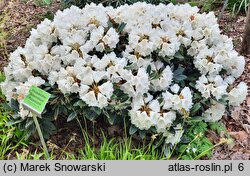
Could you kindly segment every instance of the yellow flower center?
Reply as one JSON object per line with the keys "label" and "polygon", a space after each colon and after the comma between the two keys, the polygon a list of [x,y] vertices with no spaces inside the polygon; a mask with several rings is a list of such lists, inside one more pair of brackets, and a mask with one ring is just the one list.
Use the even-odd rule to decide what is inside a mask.
{"label": "yellow flower center", "polygon": [[90,87],[89,91],[93,91],[93,93],[94,91],[96,98],[99,92],[100,94],[100,91],[98,85],[95,83],[93,83]]}
{"label": "yellow flower center", "polygon": [[209,56],[206,58],[208,62],[212,62],[213,60],[213,58]]}
{"label": "yellow flower center", "polygon": [[76,43],[72,45],[72,48],[77,51],[80,57],[83,58],[83,54],[81,50],[80,49],[80,44]]}
{"label": "yellow flower center", "polygon": [[167,37],[163,37],[161,38],[163,43],[170,43],[169,38]]}
{"label": "yellow flower center", "polygon": [[195,16],[193,14],[191,17],[190,15],[190,20],[193,21],[195,20]]}
{"label": "yellow flower center", "polygon": [[142,108],[138,109],[142,112],[146,112],[147,115],[150,116],[150,112],[152,111],[151,107],[150,109],[148,105],[144,105],[140,107]]}
{"label": "yellow flower center", "polygon": [[135,52],[136,59],[138,60],[141,56],[139,53],[140,52]]}
{"label": "yellow flower center", "polygon": [[184,99],[184,97],[181,93],[179,96],[180,99]]}
{"label": "yellow flower center", "polygon": [[152,23],[152,27],[153,29],[158,27],[161,28],[161,25],[160,24],[156,24]]}
{"label": "yellow flower center", "polygon": [[99,21],[94,18],[92,18],[89,23],[89,24],[93,24],[97,26],[97,28],[100,24]]}
{"label": "yellow flower center", "polygon": [[160,112],[161,116],[163,116],[163,114],[169,112],[169,110],[163,109],[161,109]]}
{"label": "yellow flower center", "polygon": [[149,40],[149,36],[147,35],[142,35],[139,40],[139,42],[140,42],[145,39],[148,40]]}
{"label": "yellow flower center", "polygon": [[176,34],[178,37],[179,35],[184,37],[186,35],[184,31],[183,30],[179,30]]}

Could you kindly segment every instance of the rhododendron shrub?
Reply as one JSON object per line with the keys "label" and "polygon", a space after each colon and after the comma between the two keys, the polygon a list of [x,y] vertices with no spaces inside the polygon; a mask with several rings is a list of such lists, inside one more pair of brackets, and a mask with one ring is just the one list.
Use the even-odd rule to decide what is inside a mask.
{"label": "rhododendron shrub", "polygon": [[0,85],[3,91],[16,113],[14,117],[14,123],[20,123],[20,127],[28,129],[31,135],[35,128],[31,118],[32,114],[23,108],[20,103],[32,85],[37,86],[53,94],[40,122],[44,133],[48,137],[55,128],[52,122],[58,118],[66,118],[70,121],[76,118],[84,118],[97,121],[102,118],[113,124],[123,121],[130,126],[130,135],[138,131],[142,134],[149,134],[163,137],[166,144],[173,145],[179,142],[186,127],[186,122],[194,120],[203,120],[207,122],[214,122],[220,120],[227,109],[233,106],[239,106],[245,98],[247,93],[247,87],[244,81],[235,86],[234,82],[244,71],[245,61],[233,48],[232,40],[220,32],[214,13],[199,13],[199,8],[186,5],[154,5],[143,3],[136,3],[132,5],[126,5],[115,8],[92,4],[86,5],[83,9],[73,6],[63,11],[58,11],[52,21],[46,19],[33,30],[24,47],[20,47],[10,55],[10,61],[8,66],[4,68],[6,81]]}

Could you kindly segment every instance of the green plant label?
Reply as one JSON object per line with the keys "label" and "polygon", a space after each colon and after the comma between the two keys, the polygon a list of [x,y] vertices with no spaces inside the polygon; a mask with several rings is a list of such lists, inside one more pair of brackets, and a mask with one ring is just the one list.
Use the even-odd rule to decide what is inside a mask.
{"label": "green plant label", "polygon": [[31,86],[31,87],[28,94],[24,99],[22,102],[23,106],[27,109],[31,111],[37,115],[37,116],[41,117],[41,115],[51,95],[47,92],[35,86]]}

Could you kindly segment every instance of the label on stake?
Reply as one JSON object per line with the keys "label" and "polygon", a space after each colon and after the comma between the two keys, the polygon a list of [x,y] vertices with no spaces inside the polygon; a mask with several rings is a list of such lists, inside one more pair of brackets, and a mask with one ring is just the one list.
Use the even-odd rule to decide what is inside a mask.
{"label": "label on stake", "polygon": [[38,116],[41,117],[41,115],[51,95],[47,92],[35,86],[31,86],[28,94],[24,99],[21,104],[27,109],[34,113]]}

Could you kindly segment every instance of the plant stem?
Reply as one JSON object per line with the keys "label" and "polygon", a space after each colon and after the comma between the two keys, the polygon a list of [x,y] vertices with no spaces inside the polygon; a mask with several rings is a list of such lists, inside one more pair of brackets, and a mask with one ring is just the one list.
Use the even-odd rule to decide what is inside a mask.
{"label": "plant stem", "polygon": [[[82,125],[78,117],[76,118],[81,130],[84,139],[85,134],[86,131],[84,131],[84,129],[83,129]],[[86,129],[85,130],[86,130]]]}
{"label": "plant stem", "polygon": [[204,151],[200,154],[193,159],[196,160],[203,156],[211,150],[218,146],[227,142],[226,140],[221,140],[220,142],[216,144],[212,147]]}
{"label": "plant stem", "polygon": [[196,135],[194,139],[187,145],[179,156],[178,156],[177,160],[179,160],[188,147],[199,137],[200,137],[200,134]]}
{"label": "plant stem", "polygon": [[[169,156],[167,156],[167,160],[171,160],[170,159],[173,154],[178,143],[179,142],[175,143],[175,144]],[[179,141],[182,136],[181,137],[183,129],[183,128],[185,121],[184,121],[182,125],[182,128],[178,130],[180,130],[179,136],[178,134],[177,138],[177,141]]]}
{"label": "plant stem", "polygon": [[48,160],[49,159],[49,155],[48,151],[44,138],[39,124],[37,119],[36,115],[33,114],[33,118],[35,123],[38,134],[39,134],[40,140],[42,144],[44,151],[45,155],[45,159]]}
{"label": "plant stem", "polygon": [[127,128],[126,124],[125,117],[123,117],[124,127],[124,135],[126,140],[127,138],[127,129],[125,128]]}
{"label": "plant stem", "polygon": [[223,14],[228,4],[228,0],[224,0],[223,6],[218,18],[218,23],[219,23],[223,16]]}
{"label": "plant stem", "polygon": [[92,142],[94,146],[95,136],[95,124],[94,123],[96,122],[92,121]]}

